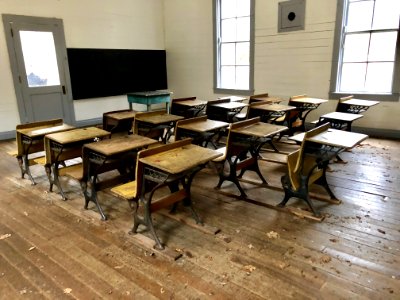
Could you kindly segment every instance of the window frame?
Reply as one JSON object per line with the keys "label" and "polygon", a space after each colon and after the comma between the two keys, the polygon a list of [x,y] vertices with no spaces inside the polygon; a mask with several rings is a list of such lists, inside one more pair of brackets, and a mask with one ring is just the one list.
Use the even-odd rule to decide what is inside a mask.
{"label": "window frame", "polygon": [[337,89],[339,82],[341,57],[345,34],[344,29],[346,21],[349,0],[338,0],[337,5],[335,32],[333,50],[330,87],[329,97],[333,99],[338,99],[345,96],[352,95],[357,98],[369,100],[390,101],[399,101],[400,93],[400,21],[399,23],[395,54],[395,64],[392,83],[392,93],[383,93],[379,94],[371,93],[342,92],[338,92]]}
{"label": "window frame", "polygon": [[249,67],[249,89],[228,89],[219,87],[219,80],[220,76],[219,72],[221,59],[220,56],[220,49],[218,41],[220,34],[220,14],[221,0],[213,0],[213,40],[214,80],[213,85],[214,93],[219,94],[229,94],[246,95],[250,95],[254,94],[254,62],[255,28],[255,0],[250,0],[250,36]]}

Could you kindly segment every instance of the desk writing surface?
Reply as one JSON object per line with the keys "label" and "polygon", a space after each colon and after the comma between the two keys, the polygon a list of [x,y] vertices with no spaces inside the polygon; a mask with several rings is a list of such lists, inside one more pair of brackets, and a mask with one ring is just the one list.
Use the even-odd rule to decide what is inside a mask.
{"label": "desk writing surface", "polygon": [[359,114],[346,113],[340,112],[330,112],[332,113],[328,113],[321,116],[320,118],[332,119],[337,120],[346,121],[350,122],[358,119],[363,117],[363,115]]}
{"label": "desk writing surface", "polygon": [[140,159],[142,163],[166,172],[170,174],[178,174],[185,171],[212,160],[222,155],[223,154],[214,150],[206,148],[191,144],[182,147],[176,148]]}
{"label": "desk writing surface", "polygon": [[136,111],[125,111],[121,112],[118,112],[107,114],[106,117],[109,118],[117,120],[122,120],[134,118],[136,114]]}
{"label": "desk writing surface", "polygon": [[370,107],[379,104],[379,101],[368,100],[358,99],[348,99],[350,100],[343,101],[342,104],[351,105],[359,106],[363,106]]}
{"label": "desk writing surface", "polygon": [[153,124],[158,125],[156,124],[161,124],[178,121],[179,120],[184,119],[184,117],[170,114],[166,114],[148,115],[146,117],[146,114],[142,115],[143,114],[139,114],[136,116],[136,120],[137,120]]}
{"label": "desk writing surface", "polygon": [[110,135],[110,132],[94,127],[90,127],[86,128],[80,128],[62,132],[46,135],[46,139],[50,139],[58,143],[63,145],[76,142],[90,139],[98,137],[104,137]]}
{"label": "desk writing surface", "polygon": [[258,123],[250,124],[250,125],[232,129],[232,132],[248,135],[258,137],[266,137],[279,133],[288,129],[288,127],[284,126],[271,124],[262,122],[256,122]]}
{"label": "desk writing surface", "polygon": [[[356,145],[360,143],[364,140],[368,138],[368,135],[357,133],[340,130],[334,129],[329,129],[323,132],[308,139],[308,141],[314,142],[319,144],[343,148],[352,148]],[[302,142],[304,138],[305,133],[301,133],[289,138],[291,140],[298,142]]]}
{"label": "desk writing surface", "polygon": [[294,106],[285,105],[277,104],[264,104],[262,105],[253,106],[250,108],[255,109],[268,111],[275,112],[282,112],[292,110],[297,108]]}
{"label": "desk writing surface", "polygon": [[173,104],[188,106],[189,107],[193,107],[197,106],[206,105],[207,103],[207,101],[196,99],[192,100],[190,100],[178,101]]}
{"label": "desk writing surface", "polygon": [[128,151],[145,147],[149,145],[157,143],[157,141],[140,135],[133,134],[131,135],[108,139],[97,142],[86,144],[85,147],[91,150],[104,155],[109,156],[121,153]]}
{"label": "desk writing surface", "polygon": [[69,130],[74,128],[75,127],[67,124],[61,124],[63,125],[51,126],[41,126],[30,128],[22,129],[18,129],[17,132],[32,138],[37,137],[44,136],[48,134],[63,131]]}
{"label": "desk writing surface", "polygon": [[248,106],[248,104],[239,102],[223,102],[225,103],[210,104],[213,106],[222,108],[230,110],[228,109],[231,109],[242,108]]}
{"label": "desk writing surface", "polygon": [[297,98],[289,100],[292,102],[295,102],[309,104],[321,104],[329,101],[325,99],[313,98],[305,97],[303,98]]}
{"label": "desk writing surface", "polygon": [[229,123],[221,121],[206,119],[205,120],[201,120],[194,122],[178,125],[181,128],[197,132],[206,132],[230,126],[229,125]]}

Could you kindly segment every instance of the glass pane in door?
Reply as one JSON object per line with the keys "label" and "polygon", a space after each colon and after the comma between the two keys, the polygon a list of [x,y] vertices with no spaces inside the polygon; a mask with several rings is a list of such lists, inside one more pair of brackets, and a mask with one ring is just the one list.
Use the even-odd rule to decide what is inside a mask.
{"label": "glass pane in door", "polygon": [[30,87],[36,87],[60,85],[59,71],[56,56],[55,44],[52,32],[24,31],[20,31],[20,36],[23,55],[25,66],[28,85]]}

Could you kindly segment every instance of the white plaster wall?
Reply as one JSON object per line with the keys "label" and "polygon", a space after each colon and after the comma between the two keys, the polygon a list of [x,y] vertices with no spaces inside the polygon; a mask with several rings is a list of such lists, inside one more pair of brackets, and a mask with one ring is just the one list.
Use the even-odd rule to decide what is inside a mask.
{"label": "white plaster wall", "polygon": [[[163,0],[34,0],[0,0],[0,14],[10,14],[58,18],[63,20],[67,47],[84,48],[146,49],[165,49],[164,38]],[[15,93],[13,85],[4,32],[3,23],[0,27],[0,120],[0,132],[15,130],[15,125],[20,123]],[[77,121],[101,117],[103,111],[128,108],[126,97],[120,96],[95,99],[74,101],[75,116]]]}
{"label": "white plaster wall", "polygon": [[[277,30],[278,16],[278,3],[282,0],[256,0],[255,63],[255,93],[268,92],[272,95],[280,96],[286,99],[293,95],[301,94],[328,99],[336,13],[336,0],[306,0],[306,13],[305,30],[278,34]],[[175,96],[194,96],[205,99],[211,99],[221,95],[213,94],[213,53],[212,0],[165,0],[165,31],[168,67],[169,73],[169,88],[174,91]],[[365,117],[353,124],[357,126],[379,129],[400,130],[400,123],[398,116],[400,112],[400,102],[383,102],[365,113]],[[317,119],[319,115],[335,110],[336,102],[332,100],[322,105],[309,116],[309,120]]]}

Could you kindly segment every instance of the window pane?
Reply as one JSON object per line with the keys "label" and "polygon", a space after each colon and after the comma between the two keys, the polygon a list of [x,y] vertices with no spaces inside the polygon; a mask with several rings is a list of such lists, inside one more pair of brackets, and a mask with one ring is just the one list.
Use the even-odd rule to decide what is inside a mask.
{"label": "window pane", "polygon": [[229,43],[227,44],[221,44],[221,65],[235,65],[235,43]]}
{"label": "window pane", "polygon": [[237,41],[249,41],[250,39],[250,17],[243,17],[237,19],[237,38],[236,36]]}
{"label": "window pane", "polygon": [[376,0],[374,13],[373,24],[373,29],[391,29],[398,28],[399,24],[400,2],[399,0]]}
{"label": "window pane", "polygon": [[221,32],[222,42],[229,42],[236,41],[236,19],[229,19],[225,20],[222,20],[221,23]]}
{"label": "window pane", "polygon": [[249,54],[250,48],[250,44],[249,42],[245,42],[243,43],[237,43],[236,46],[236,65],[249,65],[249,58],[250,52]]}
{"label": "window pane", "polygon": [[221,0],[221,17],[222,19],[235,17],[236,11],[236,0]]}
{"label": "window pane", "polygon": [[345,41],[343,51],[343,62],[366,62],[367,60],[368,51],[370,35],[369,33],[365,34],[346,34]]}
{"label": "window pane", "polygon": [[349,4],[346,32],[363,30],[367,30],[371,29],[372,20],[374,3],[373,1],[362,1],[358,2],[354,2]]}
{"label": "window pane", "polygon": [[366,88],[369,92],[382,93],[391,93],[392,89],[392,82],[394,63],[369,63],[367,69]]}
{"label": "window pane", "polygon": [[[236,11],[237,16],[249,16],[250,14],[250,0],[237,0],[237,13]],[[232,2],[234,2],[233,0]]]}
{"label": "window pane", "polygon": [[232,89],[236,88],[235,87],[235,67],[233,66],[222,66],[221,69],[221,88]]}
{"label": "window pane", "polygon": [[59,71],[57,61],[54,41],[52,32],[20,31],[20,37],[26,72],[27,79],[29,87],[48,86],[60,85]]}
{"label": "window pane", "polygon": [[397,35],[397,31],[395,32],[388,32],[372,33],[371,37],[370,48],[368,58],[369,61],[394,61],[395,57],[396,45]]}
{"label": "window pane", "polygon": [[364,91],[364,85],[366,72],[366,68],[367,64],[365,63],[344,63],[342,67],[341,81],[340,84],[340,92],[360,92]]}
{"label": "window pane", "polygon": [[236,89],[248,89],[249,87],[249,67],[247,66],[241,66],[236,68]]}

